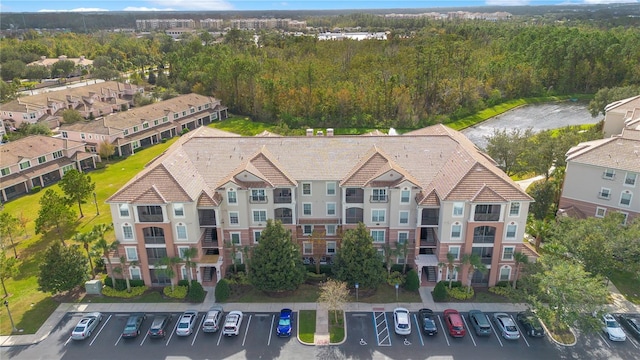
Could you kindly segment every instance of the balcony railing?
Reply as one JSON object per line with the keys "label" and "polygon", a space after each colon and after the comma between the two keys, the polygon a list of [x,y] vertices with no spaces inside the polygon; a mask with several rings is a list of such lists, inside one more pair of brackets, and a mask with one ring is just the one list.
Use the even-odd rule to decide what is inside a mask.
{"label": "balcony railing", "polygon": [[500,215],[499,213],[478,213],[474,214],[474,221],[499,221]]}
{"label": "balcony railing", "polygon": [[268,200],[266,195],[260,195],[258,196],[250,196],[249,201],[250,199],[250,203],[267,203],[268,201]]}
{"label": "balcony railing", "polygon": [[293,224],[293,218],[290,216],[277,216],[276,215],[275,220],[278,220],[282,222],[282,224]]}
{"label": "balcony railing", "polygon": [[163,222],[163,215],[161,214],[139,214],[139,221],[142,222]]}
{"label": "balcony railing", "polygon": [[290,195],[283,195],[279,196],[274,196],[274,203],[292,203],[292,196]]}
{"label": "balcony railing", "polygon": [[474,235],[473,239],[473,243],[494,243],[495,239],[495,236],[493,235]]}
{"label": "balcony railing", "polygon": [[384,203],[388,202],[388,196],[384,195],[374,195],[370,196],[370,202],[375,203]]}
{"label": "balcony railing", "polygon": [[145,244],[165,244],[165,237],[163,236],[144,236],[144,240]]}
{"label": "balcony railing", "polygon": [[482,264],[488,265],[492,264],[491,263],[492,258],[490,257],[481,257],[480,259]]}
{"label": "balcony railing", "polygon": [[346,218],[345,219],[347,224],[356,224],[362,222],[363,222],[363,216],[346,216]]}

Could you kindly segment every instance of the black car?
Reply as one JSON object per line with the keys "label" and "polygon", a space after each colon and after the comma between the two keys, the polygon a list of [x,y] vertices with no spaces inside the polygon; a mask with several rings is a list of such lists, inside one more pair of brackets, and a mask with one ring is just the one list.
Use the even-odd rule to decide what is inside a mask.
{"label": "black car", "polygon": [[139,313],[135,314],[132,314],[127,321],[124,329],[122,335],[123,338],[133,338],[137,337],[140,333],[140,329],[142,322],[146,319],[146,315]]}
{"label": "black car", "polygon": [[158,315],[154,317],[151,327],[148,332],[148,335],[153,338],[163,338],[166,334],[166,329],[171,320],[172,315]]}
{"label": "black car", "polygon": [[437,334],[438,332],[435,320],[435,316],[432,310],[424,308],[419,310],[419,316],[422,330],[424,334],[432,336]]}
{"label": "black car", "polygon": [[627,314],[620,314],[618,317],[620,323],[627,331],[631,335],[638,340],[640,340],[640,317]]}
{"label": "black car", "polygon": [[518,322],[521,324],[524,333],[532,337],[542,337],[545,335],[545,331],[541,324],[541,323],[537,316],[533,312],[528,311],[518,313],[516,317]]}

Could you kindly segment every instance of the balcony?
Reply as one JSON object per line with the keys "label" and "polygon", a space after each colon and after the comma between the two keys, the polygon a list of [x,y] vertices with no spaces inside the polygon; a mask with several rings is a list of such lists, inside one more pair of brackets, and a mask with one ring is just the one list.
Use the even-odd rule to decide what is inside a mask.
{"label": "balcony", "polygon": [[144,240],[145,244],[165,244],[165,237],[163,236],[144,236]]}
{"label": "balcony", "polygon": [[203,235],[201,239],[203,249],[204,248],[217,247],[219,246],[218,242],[218,238],[217,229],[215,228],[207,228]]}
{"label": "balcony", "polygon": [[163,216],[161,213],[160,215],[154,214],[139,214],[139,221],[142,222],[163,222]]}
{"label": "balcony", "polygon": [[356,224],[364,221],[363,213],[363,209],[359,208],[350,208],[346,210],[345,224]]}
{"label": "balcony", "polygon": [[388,201],[388,196],[386,195],[374,195],[370,196],[370,202],[373,203],[387,203]]}
{"label": "balcony", "polygon": [[292,210],[288,208],[276,208],[274,212],[274,219],[282,222],[282,224],[293,224],[293,221]]}
{"label": "balcony", "polygon": [[205,226],[209,227],[210,226],[217,226],[216,221],[215,210],[211,209],[199,209],[198,211],[199,223],[201,227]]}
{"label": "balcony", "polygon": [[439,221],[439,209],[422,209],[421,217],[421,221],[420,223],[421,225],[430,226],[437,226]]}
{"label": "balcony", "polygon": [[489,265],[491,265],[491,262],[492,258],[490,257],[481,257],[480,259],[482,264]]}
{"label": "balcony", "polygon": [[267,203],[268,201],[268,199],[266,195],[253,195],[249,197],[250,204],[251,203],[258,204]]}
{"label": "balcony", "polygon": [[139,222],[163,222],[164,220],[161,206],[139,206],[137,207]]}
{"label": "balcony", "polygon": [[291,190],[286,188],[276,188],[273,193],[274,197],[273,201],[275,202],[273,203],[292,203],[292,199]]}
{"label": "balcony", "polygon": [[347,203],[355,203],[362,204],[364,201],[364,191],[363,189],[355,188],[348,188],[345,190],[346,202]]}
{"label": "balcony", "polygon": [[475,209],[474,217],[474,221],[499,221],[500,217],[500,209],[501,209],[500,205],[477,205]]}
{"label": "balcony", "polygon": [[420,246],[423,247],[435,247],[437,243],[437,240],[435,228],[421,228],[420,231]]}

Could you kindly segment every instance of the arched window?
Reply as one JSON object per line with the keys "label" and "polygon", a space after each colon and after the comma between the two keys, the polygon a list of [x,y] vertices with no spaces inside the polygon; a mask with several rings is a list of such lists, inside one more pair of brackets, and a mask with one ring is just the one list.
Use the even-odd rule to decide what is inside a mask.
{"label": "arched window", "polygon": [[499,281],[507,281],[511,280],[511,270],[512,270],[511,266],[505,265],[501,267],[499,277]]}

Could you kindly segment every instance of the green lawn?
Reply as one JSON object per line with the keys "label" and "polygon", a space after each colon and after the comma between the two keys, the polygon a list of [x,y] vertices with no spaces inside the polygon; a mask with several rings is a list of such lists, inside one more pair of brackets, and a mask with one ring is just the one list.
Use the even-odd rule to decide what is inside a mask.
{"label": "green lawn", "polygon": [[[329,319],[329,323],[330,343],[334,344],[342,342],[345,338],[344,317],[343,311],[339,310],[330,310],[328,315]],[[336,311],[337,313],[337,323],[336,320]]]}
{"label": "green lawn", "polygon": [[253,136],[262,132],[265,130],[272,131],[274,127],[273,125],[259,122],[255,122],[251,120],[247,117],[239,116],[232,116],[220,122],[215,122],[207,126],[238,134],[245,136]]}
{"label": "green lawn", "polygon": [[314,344],[314,337],[316,326],[316,310],[300,310],[299,313],[299,322],[298,335],[300,340],[305,343]]}
{"label": "green lawn", "polygon": [[[359,302],[368,303],[386,303],[401,302],[405,303],[410,302],[422,302],[421,298],[418,292],[412,292],[406,291],[402,288],[398,288],[398,296],[396,301],[396,290],[394,286],[383,284],[378,287],[375,292],[369,296],[363,296],[359,293],[358,300]],[[355,294],[354,293],[350,300],[356,302]]]}
{"label": "green lawn", "polygon": [[276,296],[271,296],[251,286],[244,286],[240,289],[232,290],[232,294],[227,301],[228,302],[259,303],[282,302],[316,302],[319,296],[319,287],[315,285],[302,284],[296,291]]}
{"label": "green lawn", "polygon": [[620,292],[629,301],[637,305],[640,305],[640,280],[636,277],[634,278],[633,274],[621,271],[615,271],[609,278]]}

